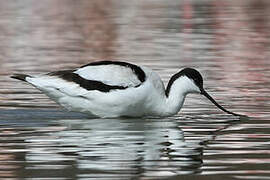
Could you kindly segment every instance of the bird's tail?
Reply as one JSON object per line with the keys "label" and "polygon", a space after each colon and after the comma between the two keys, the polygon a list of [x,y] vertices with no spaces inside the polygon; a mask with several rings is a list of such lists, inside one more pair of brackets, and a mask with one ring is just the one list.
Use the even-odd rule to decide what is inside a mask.
{"label": "bird's tail", "polygon": [[32,77],[30,75],[22,74],[15,74],[10,77],[16,79],[23,81],[26,81],[26,77]]}

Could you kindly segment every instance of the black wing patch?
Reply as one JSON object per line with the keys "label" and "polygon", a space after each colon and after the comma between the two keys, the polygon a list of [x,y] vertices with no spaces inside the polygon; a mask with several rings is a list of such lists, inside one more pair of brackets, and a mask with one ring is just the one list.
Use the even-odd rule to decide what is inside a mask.
{"label": "black wing patch", "polygon": [[97,62],[93,62],[85,65],[79,68],[81,68],[89,66],[107,65],[115,65],[124,66],[129,68],[132,69],[132,70],[136,75],[141,82],[144,82],[146,80],[146,76],[143,70],[138,66],[130,63],[118,61],[95,61]]}
{"label": "black wing patch", "polygon": [[120,86],[108,85],[103,83],[103,82],[92,80],[87,80],[78,75],[79,74],[74,73],[73,74],[74,70],[66,70],[62,71],[58,71],[49,73],[46,75],[54,76],[58,76],[58,77],[70,82],[73,82],[79,85],[83,88],[87,90],[97,90],[103,92],[108,92],[111,90],[118,90],[122,89],[122,90],[127,88],[129,87]]}

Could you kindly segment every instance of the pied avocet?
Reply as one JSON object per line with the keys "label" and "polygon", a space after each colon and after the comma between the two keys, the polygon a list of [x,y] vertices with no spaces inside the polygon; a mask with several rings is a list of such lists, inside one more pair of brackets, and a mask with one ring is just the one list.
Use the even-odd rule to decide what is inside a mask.
{"label": "pied avocet", "polygon": [[227,113],[238,116],[239,115],[225,109],[216,102],[203,88],[203,79],[200,73],[196,70],[192,68],[186,68],[173,75],[169,81],[166,90],[161,79],[158,74],[148,68],[135,65],[130,63],[117,61],[100,61],[87,64],[77,69],[52,72],[41,75],[33,76],[22,74],[16,74],[10,77],[27,82],[40,90],[53,100],[69,110],[86,113],[92,116],[103,117],[115,117],[126,116],[130,117],[153,116],[170,116],[178,113],[183,105],[186,95],[190,93],[200,93],[206,97],[220,109]]}

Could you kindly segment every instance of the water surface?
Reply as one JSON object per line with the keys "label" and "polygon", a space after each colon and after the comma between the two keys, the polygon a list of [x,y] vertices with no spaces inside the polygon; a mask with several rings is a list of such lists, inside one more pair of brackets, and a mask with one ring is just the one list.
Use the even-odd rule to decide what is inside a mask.
{"label": "water surface", "polygon": [[[93,1],[52,0],[40,1],[30,0],[20,1],[12,0],[6,1],[0,0],[0,159],[0,178],[20,179],[18,178],[33,179],[49,178],[54,179],[87,179],[91,178],[102,179],[195,179],[270,179],[270,114],[270,94],[270,62],[268,58],[270,53],[269,44],[270,6],[267,0],[217,1],[213,0],[199,1],[178,1],[174,0],[166,2],[159,0],[142,1],[106,0]],[[166,118],[100,119],[90,119],[83,114],[67,112],[38,91],[26,84],[9,78],[12,73],[20,73],[37,74],[55,70],[74,68],[93,61],[105,59],[126,61],[149,67],[158,72],[166,85],[171,75],[186,67],[192,67],[197,69],[203,74],[205,87],[216,100],[231,111],[248,115],[249,118],[239,119],[220,111],[205,98],[198,95],[188,95],[184,107],[178,115]]]}

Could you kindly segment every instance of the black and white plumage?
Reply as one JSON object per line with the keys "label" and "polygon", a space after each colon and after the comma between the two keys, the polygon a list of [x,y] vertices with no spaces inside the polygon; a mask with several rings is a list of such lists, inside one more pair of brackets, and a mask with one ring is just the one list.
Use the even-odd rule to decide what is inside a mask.
{"label": "black and white plumage", "polygon": [[136,65],[125,62],[115,61],[100,61],[90,63],[74,70],[68,70],[52,72],[43,75],[33,76],[22,74],[16,74],[11,77],[13,78],[26,81],[40,90],[53,100],[69,110],[86,113],[92,116],[101,117],[115,117],[126,116],[130,117],[149,116],[170,116],[178,113],[183,105],[185,98],[188,93],[200,93],[204,95],[218,107],[229,114],[238,115],[223,108],[203,89],[203,78],[197,70],[190,68],[185,68],[171,77],[166,89],[158,74],[145,67],[140,67]]}

